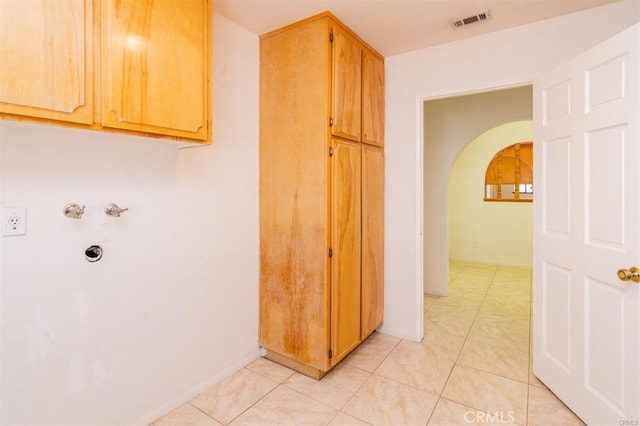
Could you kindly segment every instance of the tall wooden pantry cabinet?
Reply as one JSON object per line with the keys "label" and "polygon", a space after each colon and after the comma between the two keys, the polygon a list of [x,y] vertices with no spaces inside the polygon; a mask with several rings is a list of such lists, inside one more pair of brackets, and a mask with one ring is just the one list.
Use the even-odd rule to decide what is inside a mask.
{"label": "tall wooden pantry cabinet", "polygon": [[260,317],[259,344],[266,349],[266,357],[319,379],[359,344],[383,322],[383,283],[384,83],[384,58],[330,13],[326,12],[261,36],[260,42]]}

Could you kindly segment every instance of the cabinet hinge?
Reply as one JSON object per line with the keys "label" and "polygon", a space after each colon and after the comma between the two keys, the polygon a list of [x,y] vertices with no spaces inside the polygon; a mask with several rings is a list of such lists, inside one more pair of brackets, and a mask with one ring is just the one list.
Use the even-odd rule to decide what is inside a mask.
{"label": "cabinet hinge", "polygon": [[330,147],[329,150],[329,155],[332,156],[333,156],[334,152],[334,151],[333,147]]}
{"label": "cabinet hinge", "polygon": [[333,255],[333,251],[332,248],[331,249],[330,247],[328,252],[330,259]]}
{"label": "cabinet hinge", "polygon": [[329,117],[329,123],[330,127],[333,126],[333,118],[331,117]]}
{"label": "cabinet hinge", "polygon": [[331,43],[333,42],[334,38],[333,32],[330,32],[330,36],[329,39]]}
{"label": "cabinet hinge", "polygon": [[331,359],[333,354],[332,351],[332,349],[329,349],[328,354],[328,358]]}

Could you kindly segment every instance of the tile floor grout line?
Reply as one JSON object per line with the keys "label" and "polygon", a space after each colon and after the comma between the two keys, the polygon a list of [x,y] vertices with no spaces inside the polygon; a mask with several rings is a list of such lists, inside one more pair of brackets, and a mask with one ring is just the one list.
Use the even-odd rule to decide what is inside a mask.
{"label": "tile floor grout line", "polygon": [[[531,324],[531,306],[528,321],[529,321],[529,325],[528,330],[529,338],[528,353],[527,360],[530,361],[531,351],[531,330],[530,332]],[[529,363],[527,366],[527,379],[526,383],[528,387],[529,384],[529,380],[530,380],[528,375],[529,369]],[[523,383],[524,382],[519,381],[519,380],[493,373],[491,374],[493,374],[513,380]],[[495,275],[492,278],[491,285],[490,283],[489,289],[494,285]],[[531,303],[531,298],[529,298],[529,306]],[[500,268],[499,266],[496,271],[496,273]],[[531,287],[531,283],[529,283],[529,287]]]}
{"label": "tile floor grout line", "polygon": [[[463,349],[466,344],[468,337],[470,331],[474,324],[483,302],[489,289],[487,288],[479,307],[477,309],[476,314],[464,338],[462,345],[452,366],[442,388],[439,393],[437,401],[427,423],[428,424],[436,409],[439,402],[441,398],[444,398],[443,394],[451,377],[451,374],[458,364],[459,359]],[[448,285],[451,285],[451,281],[449,281]]]}
{"label": "tile floor grout line", "polygon": [[[468,332],[462,347],[459,355],[461,355],[463,349],[467,342],[468,337],[472,328],[475,323],[478,316],[481,308],[485,301],[487,297],[490,297],[488,293],[493,284],[493,281],[497,272],[497,268],[488,287],[487,288],[487,292],[481,303],[480,307],[478,308],[478,312],[474,319]],[[527,377],[526,382],[495,372],[476,367],[468,366],[461,364],[461,366],[471,368],[500,377],[529,385],[528,369],[529,367],[527,365]],[[503,319],[498,317],[498,321],[507,321],[508,318]],[[527,359],[529,362],[530,352],[530,348],[528,350]],[[454,366],[458,364],[458,360],[457,358]],[[530,333],[530,331],[527,332]]]}
{"label": "tile floor grout line", "polygon": [[341,413],[343,412],[340,410],[338,410],[330,420],[325,424],[327,425],[331,424],[332,420],[333,422],[337,416]]}
{"label": "tile floor grout line", "polygon": [[342,410],[338,410],[338,411],[336,414],[327,425],[329,425],[339,414],[343,414],[347,416],[351,417],[364,423],[371,426],[375,426],[374,425],[354,415],[348,413]]}
{"label": "tile floor grout line", "polygon": [[382,360],[371,373],[373,374],[377,373],[376,372],[387,359],[391,354],[399,345],[404,339],[400,338],[393,347],[384,357]]}
{"label": "tile floor grout line", "polygon": [[[530,375],[530,363],[527,366],[527,380],[526,405],[525,412],[524,425],[527,426],[529,422],[529,409]],[[531,344],[531,340],[532,310],[531,306],[532,298],[530,294],[529,301],[529,326],[528,330],[529,338],[529,350],[527,359],[529,363],[531,360],[531,351],[532,349]],[[531,295],[531,279],[529,279],[529,292]],[[493,284],[493,278],[492,280],[492,286]]]}
{"label": "tile floor grout line", "polygon": [[[525,424],[528,426],[529,424],[529,406],[531,390],[531,376],[532,372],[531,369],[532,365],[533,349],[533,307],[531,306],[533,302],[533,298],[531,293],[530,298],[530,310],[529,337],[529,353],[527,369],[527,376],[528,382],[527,391],[526,420]],[[532,293],[533,289],[532,282],[530,282],[530,292]]]}
{"label": "tile floor grout line", "polygon": [[[349,398],[345,404],[340,408],[336,408],[328,404],[287,385],[285,382],[290,378],[296,374],[300,374],[304,376],[303,374],[292,370],[293,372],[287,378],[280,382],[278,382],[272,378],[260,373],[254,371],[248,368],[248,366],[242,367],[244,368],[266,378],[278,383],[277,385],[266,394],[256,401],[237,416],[232,419],[229,424],[236,420],[246,412],[252,408],[262,400],[265,398],[279,387],[283,387],[300,395],[332,409],[336,410],[336,414],[332,418],[327,424],[328,424],[341,412],[364,422],[364,420],[347,413],[341,410],[345,408],[355,395],[370,378],[373,374],[373,373],[348,364],[345,364],[362,371],[366,372],[369,376],[356,390]],[[389,353],[393,351],[402,340],[400,338]],[[215,417],[214,420],[218,421]]]}
{"label": "tile floor grout line", "polygon": [[449,380],[451,373],[455,367],[458,363],[461,354],[467,342],[469,334],[475,323],[481,309],[490,287],[492,282],[495,275],[495,270],[491,281],[485,292],[485,293],[477,310],[469,328],[464,337],[464,341],[462,346],[455,360],[453,368],[449,374],[445,383],[445,387]]}
{"label": "tile floor grout line", "polygon": [[373,372],[369,372],[369,376],[358,388],[351,396],[348,400],[339,411],[345,414],[365,422],[365,423],[370,424],[369,422],[362,419],[361,418],[343,411],[344,408],[346,408],[363,386],[370,380],[373,375]]}
{"label": "tile floor grout line", "polygon": [[440,394],[437,399],[433,409],[430,414],[428,420],[427,418],[426,426],[429,426],[429,424],[437,408],[440,401],[443,397]]}
{"label": "tile floor grout line", "polygon": [[[283,384],[281,383],[283,382],[279,383],[265,394],[249,406],[227,423],[222,422],[220,422],[226,426],[230,425],[232,423],[240,417],[245,413],[256,405],[274,391]],[[242,368],[252,371],[252,370],[247,369],[246,366]],[[269,379],[271,380],[277,383],[274,379]]]}
{"label": "tile floor grout line", "polygon": [[[479,411],[488,414],[496,414],[485,410],[474,407],[466,403],[462,403],[458,401],[452,399],[448,397],[442,396],[441,395],[440,399],[443,399],[465,407],[470,409]],[[500,419],[505,420],[509,420],[507,419],[506,419],[502,416],[498,416]],[[520,426],[524,426],[526,425],[522,425]]]}
{"label": "tile floor grout line", "polygon": [[[346,415],[353,417],[368,424],[371,424],[366,421],[356,416],[350,414],[342,410],[352,401],[352,400],[360,389],[371,379],[375,372],[382,364],[399,344],[400,344],[403,339],[400,338],[392,347],[375,369],[373,371],[369,371],[358,367],[351,364],[345,364],[351,367],[355,368],[368,374],[369,375],[365,381],[354,391],[347,401],[341,408],[337,409],[338,412],[334,417],[338,415],[338,413],[343,413]],[[325,405],[328,405],[314,398],[300,392],[285,385],[283,380],[282,384],[288,389],[290,389],[302,395],[310,398]]]}
{"label": "tile floor grout line", "polygon": [[[350,414],[342,410],[351,402],[351,401],[355,396],[360,389],[370,380],[376,370],[401,342],[404,339],[398,339],[398,341],[392,346],[391,350],[387,353],[383,359],[373,371],[369,371],[350,364],[344,364],[350,367],[355,368],[368,374],[367,379],[363,381],[351,395],[347,401],[340,408],[336,408],[329,405],[311,396],[305,394],[295,389],[290,387],[285,384],[286,380],[279,384],[289,389],[296,392],[301,395],[311,399],[328,407],[333,408],[337,410],[337,412],[332,419],[336,417],[339,413],[343,413],[366,423],[369,424],[368,422],[356,416]],[[295,370],[294,372],[290,377],[296,374]]]}
{"label": "tile floor grout line", "polygon": [[[296,371],[292,370],[287,367],[281,366],[290,370],[291,370],[291,374],[284,379],[285,380],[279,381],[277,380],[272,377],[269,377],[268,375],[258,371],[256,371],[248,367],[253,363],[251,363],[244,367],[243,367],[254,373],[278,383],[278,384],[282,384],[283,383],[296,373]],[[258,358],[261,359],[267,359],[265,358]]]}
{"label": "tile floor grout line", "polygon": [[531,388],[530,390],[531,385],[529,383],[527,386],[527,391],[526,410],[525,425],[528,426],[529,422],[529,408],[530,394]]}
{"label": "tile floor grout line", "polygon": [[336,416],[338,412],[341,412],[341,408],[336,408],[330,405],[325,402],[319,400],[312,396],[306,394],[296,389],[292,388],[283,383],[281,385],[285,388],[294,392],[302,396],[318,403],[332,409],[336,410]]}
{"label": "tile floor grout line", "polygon": [[221,422],[214,417],[209,414],[198,407],[191,403],[191,400],[186,403],[188,404],[195,408],[197,410],[204,414],[213,420],[218,423],[224,424],[225,423]]}
{"label": "tile floor grout line", "polygon": [[[383,378],[402,385],[410,387],[417,390],[429,393],[435,396],[439,396],[439,393],[437,393],[423,389],[417,387],[400,381],[377,373],[378,369],[381,367],[384,362],[391,354],[400,344],[404,340],[411,342],[405,339],[399,339],[399,341],[395,344],[393,348],[384,358],[378,365],[371,374],[372,377],[374,375],[380,378]],[[419,344],[422,342],[414,342]],[[424,336],[423,339],[424,341]],[[451,359],[446,359],[449,360]]]}
{"label": "tile floor grout line", "polygon": [[[474,325],[481,309],[493,284],[494,279],[499,267],[494,270],[494,271],[489,284],[486,290],[481,303],[472,322],[470,327],[465,336],[463,344],[460,350],[451,370],[448,375],[439,397],[440,398],[449,399],[443,396],[443,394],[450,379],[452,373],[456,366],[463,366],[463,365],[457,363],[467,342],[470,332]],[[517,380],[477,368],[464,366],[466,368],[471,368],[478,371],[490,374],[520,383],[524,383]],[[529,386],[528,379],[526,384],[527,388],[527,408],[525,414],[525,426],[528,421],[528,399]],[[473,407],[472,408],[484,412],[484,410]],[[459,403],[459,402],[451,400],[454,402]]]}
{"label": "tile floor grout line", "polygon": [[375,375],[376,377],[391,381],[392,382],[414,389],[419,391],[428,393],[433,396],[438,397],[442,394],[440,393],[439,393],[424,389],[418,387],[398,380],[398,379],[391,378],[380,374],[375,374],[375,373],[371,375]]}
{"label": "tile floor grout line", "polygon": [[[370,376],[365,380],[363,381],[351,395],[348,399],[340,408],[336,408],[326,403],[315,398],[287,385],[283,381],[281,384],[285,387],[315,401],[320,403],[331,408],[335,408],[338,412],[342,412],[342,409],[346,407],[356,393],[360,390],[373,374],[373,373],[365,370],[359,369],[356,367],[349,364],[344,364],[350,367],[355,368],[361,371],[365,372]],[[332,369],[327,375],[331,373]],[[318,382],[322,380],[321,378]]]}

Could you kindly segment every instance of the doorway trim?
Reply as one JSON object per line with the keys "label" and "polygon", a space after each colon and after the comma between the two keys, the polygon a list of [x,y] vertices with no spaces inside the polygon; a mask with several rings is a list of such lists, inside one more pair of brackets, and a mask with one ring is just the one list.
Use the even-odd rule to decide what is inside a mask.
{"label": "doorway trim", "polygon": [[[424,137],[425,131],[424,108],[425,102],[449,98],[479,94],[528,86],[534,84],[530,79],[522,82],[498,86],[488,86],[460,91],[436,91],[416,96],[416,132],[417,136],[416,145],[416,180],[416,227],[417,231],[416,240],[416,307],[418,311],[416,328],[417,332],[416,341],[421,341],[424,336],[424,201],[424,166],[425,144]],[[449,251],[448,237],[444,243],[444,250]],[[448,262],[444,267],[448,275]],[[534,216],[534,226],[536,220]]]}

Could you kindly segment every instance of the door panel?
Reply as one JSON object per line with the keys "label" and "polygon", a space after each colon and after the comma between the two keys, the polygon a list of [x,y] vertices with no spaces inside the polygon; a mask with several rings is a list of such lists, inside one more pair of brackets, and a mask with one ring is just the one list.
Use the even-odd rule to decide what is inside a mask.
{"label": "door panel", "polygon": [[587,424],[617,424],[621,421],[640,419],[640,313],[639,284],[619,281],[616,270],[640,265],[640,176],[637,171],[640,160],[640,134],[637,121],[640,116],[638,54],[640,46],[640,24],[629,29],[550,72],[534,82],[535,156],[543,160],[535,163],[535,186],[542,188],[534,205],[534,373]]}
{"label": "door panel", "polygon": [[[626,154],[625,143],[626,126],[621,126],[589,132],[585,136],[585,168],[587,172],[587,177],[585,193],[587,200],[585,215],[586,243],[593,246],[624,249],[624,245],[625,173],[624,159]],[[606,209],[600,207],[606,205]]]}
{"label": "door panel", "polygon": [[[571,271],[551,263],[545,263],[543,267],[542,288],[542,298],[548,314],[543,318],[543,350],[545,355],[555,362],[558,367],[570,372],[570,353],[571,349],[570,340],[572,327],[571,320],[571,311],[565,308],[570,305],[571,287]],[[549,320],[553,317],[553,322]]]}
{"label": "door panel", "polygon": [[570,169],[570,145],[571,139],[568,137],[562,137],[554,140],[542,141],[542,155],[543,161],[546,166],[545,173],[542,184],[543,189],[540,193],[544,199],[545,205],[554,205],[553,209],[544,210],[543,223],[543,227],[545,235],[553,235],[557,238],[569,238],[571,230],[570,225]]}
{"label": "door panel", "polygon": [[365,338],[381,325],[383,319],[384,299],[384,154],[381,148],[362,145],[362,152],[362,287],[362,324],[361,337]]}
{"label": "door panel", "polygon": [[0,59],[0,108],[0,112],[80,123],[91,124],[93,117],[93,47],[92,40],[93,0],[72,0],[62,1],[39,0],[35,1],[0,1]]}
{"label": "door panel", "polygon": [[624,81],[625,65],[628,59],[626,54],[604,62],[587,71],[586,75],[587,93],[587,102],[586,100],[587,113],[592,112],[594,108],[603,107],[609,105],[614,106],[617,100],[621,100],[625,97]]}
{"label": "door panel", "polygon": [[624,360],[624,319],[620,308],[624,306],[624,290],[613,287],[609,283],[587,278],[586,281],[585,308],[590,314],[585,323],[585,387],[591,392],[610,405],[613,410],[617,412],[620,418],[624,418],[624,403],[625,383],[624,373],[625,367],[622,362],[609,363],[613,361]]}
{"label": "door panel", "polygon": [[557,123],[558,125],[566,124],[567,120],[571,114],[571,86],[572,82],[570,78],[566,79],[567,80],[557,82],[549,87],[544,89],[542,93],[543,98],[542,111],[542,121],[545,126],[550,126]]}
{"label": "door panel", "polygon": [[362,59],[362,142],[382,147],[384,143],[384,60],[367,49],[363,49]]}
{"label": "door panel", "polygon": [[362,58],[362,48],[356,40],[340,27],[334,25],[332,46],[333,74],[333,105],[332,112],[333,124],[331,128],[333,135],[360,142],[361,128]]}
{"label": "door panel", "polygon": [[333,355],[331,364],[334,364],[360,342],[361,299],[361,145],[350,142],[334,140],[332,144],[334,152],[332,159],[332,216],[331,220],[332,226],[331,291],[331,335]]}

